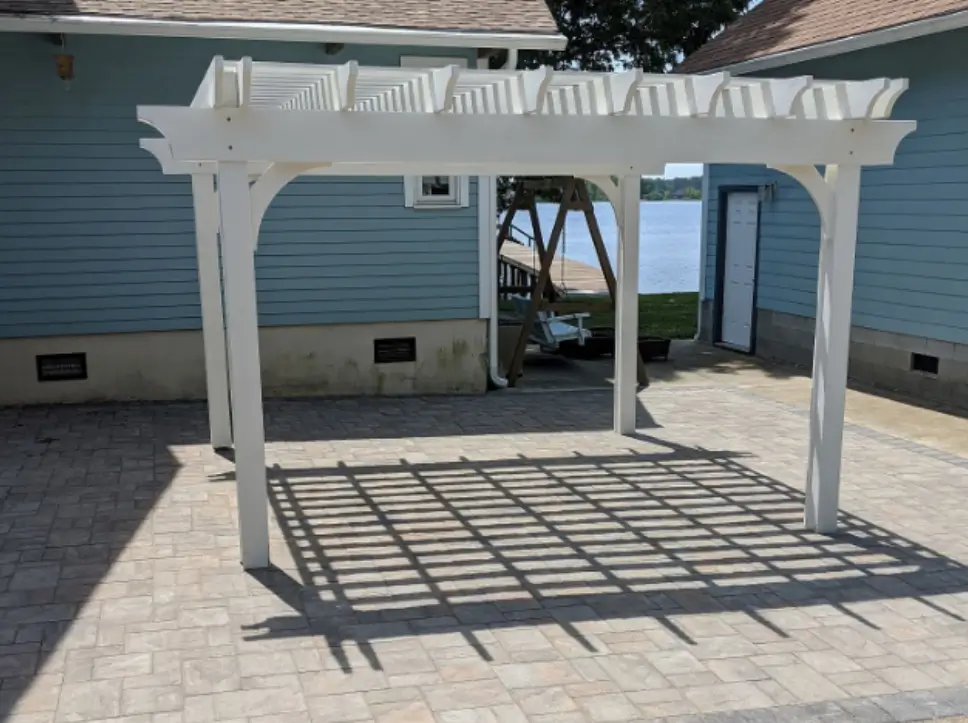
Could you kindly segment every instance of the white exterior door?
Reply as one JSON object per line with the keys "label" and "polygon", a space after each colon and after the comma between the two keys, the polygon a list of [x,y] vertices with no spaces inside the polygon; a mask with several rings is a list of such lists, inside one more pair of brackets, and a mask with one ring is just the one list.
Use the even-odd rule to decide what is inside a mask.
{"label": "white exterior door", "polygon": [[754,297],[756,278],[756,252],[757,248],[759,196],[754,192],[734,192],[727,195],[725,239],[725,257],[722,301],[721,342],[731,347],[746,351],[751,351],[753,336]]}

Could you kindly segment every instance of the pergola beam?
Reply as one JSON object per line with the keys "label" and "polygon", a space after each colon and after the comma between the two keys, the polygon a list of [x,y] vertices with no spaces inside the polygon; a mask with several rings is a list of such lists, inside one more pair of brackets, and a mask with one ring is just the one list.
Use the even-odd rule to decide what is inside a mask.
{"label": "pergola beam", "polygon": [[531,174],[558,171],[547,175],[619,175],[661,173],[667,163],[736,163],[772,165],[844,164],[877,165],[892,163],[897,144],[916,127],[913,122],[746,119],[710,117],[469,115],[413,113],[350,113],[250,108],[229,110],[141,106],[138,118],[159,130],[168,141],[175,161],[269,161],[278,163],[365,164],[385,168],[384,175],[409,174],[415,164],[439,170],[460,165],[474,175],[503,175],[529,168]]}

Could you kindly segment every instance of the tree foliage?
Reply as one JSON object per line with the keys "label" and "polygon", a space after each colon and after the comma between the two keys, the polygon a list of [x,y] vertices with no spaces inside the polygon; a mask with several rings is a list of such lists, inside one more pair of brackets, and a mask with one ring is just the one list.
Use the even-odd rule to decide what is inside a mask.
{"label": "tree foliage", "polygon": [[696,50],[724,26],[736,18],[749,4],[749,0],[546,0],[560,31],[568,40],[568,47],[562,52],[538,52],[522,54],[521,63],[526,67],[549,65],[558,69],[571,68],[585,70],[607,71],[636,66],[648,72],[660,73],[670,71],[680,59]]}
{"label": "tree foliage", "polygon": [[[519,67],[530,68],[546,65],[559,69],[610,71],[634,66],[653,73],[669,72],[685,56],[696,50],[724,26],[733,20],[750,4],[750,0],[546,0],[560,31],[568,40],[567,48],[560,52],[522,52],[519,61]],[[502,211],[510,201],[512,187],[510,179],[502,178],[499,182],[499,207]]]}

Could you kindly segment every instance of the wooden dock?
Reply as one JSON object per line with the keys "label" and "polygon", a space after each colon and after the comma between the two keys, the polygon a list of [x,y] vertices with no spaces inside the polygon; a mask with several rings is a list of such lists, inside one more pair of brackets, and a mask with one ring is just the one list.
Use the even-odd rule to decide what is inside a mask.
{"label": "wooden dock", "polygon": [[[563,258],[557,253],[551,264],[551,281],[559,295],[578,294],[608,294],[608,288],[601,269],[575,260]],[[500,286],[532,286],[539,270],[540,262],[536,251],[525,245],[509,240],[503,244],[500,254],[499,275]]]}

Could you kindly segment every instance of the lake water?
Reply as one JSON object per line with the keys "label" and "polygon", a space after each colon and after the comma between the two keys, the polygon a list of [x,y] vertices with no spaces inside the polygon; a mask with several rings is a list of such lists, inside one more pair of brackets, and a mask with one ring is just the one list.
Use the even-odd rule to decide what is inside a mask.
{"label": "lake water", "polygon": [[[699,288],[701,209],[700,201],[669,201],[665,202],[642,202],[640,208],[641,247],[639,293],[696,292]],[[558,253],[597,268],[599,265],[583,213],[569,212]],[[606,202],[595,202],[596,217],[614,269],[616,264],[617,224],[611,206]],[[547,240],[552,230],[558,209],[557,204],[539,203],[538,210],[543,236]],[[514,220],[514,225],[530,233],[530,222],[526,213],[517,213]]]}

